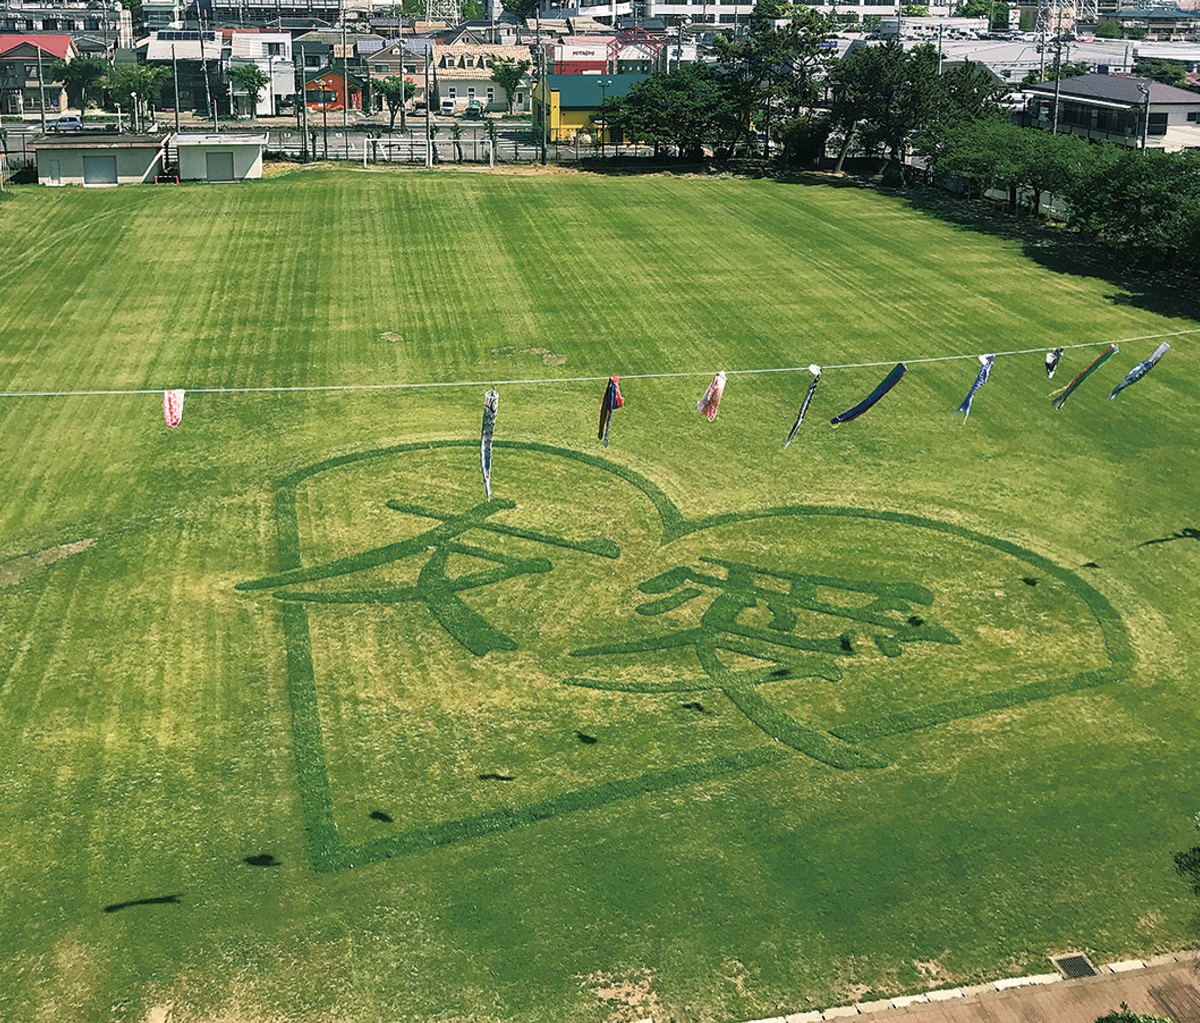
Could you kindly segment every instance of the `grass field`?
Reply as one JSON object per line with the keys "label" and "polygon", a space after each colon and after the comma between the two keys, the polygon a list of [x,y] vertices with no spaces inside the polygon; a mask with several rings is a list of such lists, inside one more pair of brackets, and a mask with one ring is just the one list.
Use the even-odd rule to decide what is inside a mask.
{"label": "grass field", "polygon": [[[1173,853],[1197,845],[1197,571],[1197,341],[1185,333],[1151,375],[1110,403],[1107,391],[1158,342],[1132,341],[1055,413],[1039,354],[1000,358],[967,423],[950,416],[975,376],[975,361],[918,362],[874,412],[834,431],[827,420],[871,391],[888,367],[827,370],[797,442],[782,448],[809,374],[731,375],[714,425],[693,410],[715,370],[876,362],[1143,337],[1196,328],[1150,296],[1056,266],[1035,247],[955,225],[891,196],[829,185],[683,178],[316,172],[228,188],[17,189],[0,203],[0,390],[21,392],[477,381],[474,386],[382,391],[189,394],[180,429],[164,428],[157,394],[0,398],[0,1021],[141,1020],[169,1003],[174,1021],[735,1021],[1050,968],[1046,955],[1078,947],[1106,960],[1196,944],[1200,906],[1171,866]],[[491,504],[484,505],[477,444],[484,389],[500,390]],[[626,380],[607,451],[594,438],[602,383],[607,374],[694,374]],[[1068,349],[1055,383],[1069,381],[1100,349]]]}

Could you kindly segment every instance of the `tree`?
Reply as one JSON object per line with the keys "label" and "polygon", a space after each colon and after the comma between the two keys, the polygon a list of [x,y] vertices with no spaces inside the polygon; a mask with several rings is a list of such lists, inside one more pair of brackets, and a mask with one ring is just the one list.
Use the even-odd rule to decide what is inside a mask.
{"label": "tree", "polygon": [[[1052,81],[1056,78],[1055,62],[1050,62],[1043,71],[1034,70],[1028,73],[1020,82],[1022,86],[1038,84],[1048,81]],[[1058,77],[1069,78],[1090,73],[1093,69],[1093,65],[1085,61],[1072,62],[1063,60]]]}
{"label": "tree", "polygon": [[1010,11],[1008,4],[998,0],[964,0],[953,11],[954,17],[989,18],[989,28],[995,29],[1008,28]]}
{"label": "tree", "polygon": [[462,128],[461,123],[456,120],[451,126],[450,132],[456,155],[456,162],[462,164],[464,157],[461,143],[462,135]]}
{"label": "tree", "polygon": [[92,57],[82,57],[71,61],[56,60],[50,67],[51,80],[62,82],[67,89],[69,98],[73,100],[77,99],[81,112],[86,109],[89,91],[95,87],[109,70],[109,63],[102,58]]}
{"label": "tree", "polygon": [[901,10],[901,15],[905,17],[930,17],[930,12],[929,7],[925,5],[911,3],[903,6]]}
{"label": "tree", "polygon": [[530,60],[515,60],[503,57],[498,57],[493,60],[491,79],[504,91],[507,100],[508,112],[512,114],[513,104],[513,96],[521,81],[529,71],[532,65]]}
{"label": "tree", "polygon": [[384,101],[388,108],[390,117],[389,124],[389,133],[394,129],[397,113],[401,114],[401,131],[406,129],[405,113],[407,101],[415,95],[417,85],[401,76],[390,76],[377,83],[376,88],[378,93]]}
{"label": "tree", "polygon": [[851,145],[857,139],[867,151],[886,155],[891,162],[885,174],[903,183],[905,158],[912,139],[930,131],[946,107],[946,93],[937,71],[938,55],[930,45],[920,45],[907,53],[897,41],[882,46],[865,48],[842,60],[831,77],[833,92],[830,121],[835,131],[842,139],[841,152],[835,169],[839,171]]}
{"label": "tree", "polygon": [[502,0],[502,6],[505,11],[518,17],[527,22],[535,17],[540,9],[540,0]]}
{"label": "tree", "polygon": [[681,65],[669,71],[656,73],[632,86],[627,97],[608,97],[602,115],[606,123],[618,128],[627,139],[656,145],[675,145],[682,155],[695,156],[704,144],[729,145],[739,132],[739,110],[729,91],[726,77],[712,65],[695,63]]}
{"label": "tree", "polygon": [[1156,58],[1138,57],[1135,61],[1133,70],[1135,75],[1151,79],[1161,83],[1184,89],[1187,85],[1187,73],[1184,65],[1173,60]]}
{"label": "tree", "polygon": [[1119,150],[1107,144],[1091,147],[1091,158],[1074,178],[1067,191],[1072,211],[1070,223],[1111,247],[1137,259],[1148,268],[1169,267],[1192,270],[1200,265],[1200,154],[1190,152],[1166,153],[1156,150]]}
{"label": "tree", "polygon": [[166,80],[171,76],[171,69],[163,65],[137,64],[125,64],[110,69],[101,80],[101,85],[127,108],[136,92],[138,112],[145,106],[152,106],[153,100],[159,93]]}
{"label": "tree", "polygon": [[250,100],[248,112],[252,115],[256,113],[261,93],[264,87],[272,84],[270,77],[255,64],[231,65],[227,71],[228,77],[235,87],[247,96]]}
{"label": "tree", "polygon": [[748,134],[755,119],[761,115],[765,130],[770,134],[773,113],[777,110],[783,115],[794,117],[809,111],[819,97],[822,83],[835,58],[831,50],[822,45],[831,37],[833,23],[821,13],[803,6],[793,7],[778,0],[756,0],[746,35],[735,41],[721,34],[716,39],[715,50],[731,91],[731,97],[739,108],[742,134]]}
{"label": "tree", "polygon": [[1121,31],[1119,23],[1110,19],[1109,21],[1101,21],[1097,27],[1095,35],[1100,38],[1116,39],[1121,37]]}
{"label": "tree", "polygon": [[1094,1023],[1174,1023],[1170,1019],[1156,1015],[1142,1014],[1132,1012],[1126,1003],[1122,1002],[1119,1010],[1098,1018]]}

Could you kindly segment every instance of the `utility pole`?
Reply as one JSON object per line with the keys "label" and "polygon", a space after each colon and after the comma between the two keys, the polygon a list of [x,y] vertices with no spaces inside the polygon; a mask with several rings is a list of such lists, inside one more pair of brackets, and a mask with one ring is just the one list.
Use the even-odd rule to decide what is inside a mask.
{"label": "utility pole", "polygon": [[180,130],[179,89],[178,67],[175,43],[171,47],[173,72],[174,94],[174,114],[175,130],[177,134]]}
{"label": "utility pole", "polygon": [[46,134],[45,102],[46,104],[44,81],[42,55],[42,50],[40,44],[35,41],[35,45],[37,54],[37,66],[40,101],[40,122],[42,134]]}
{"label": "utility pole", "polygon": [[547,163],[547,138],[549,129],[547,116],[550,99],[550,93],[547,82],[545,49],[542,44],[540,30],[540,0],[539,0],[535,18],[539,76],[542,92],[541,115],[542,123],[540,135],[540,162],[544,167]]}
{"label": "utility pole", "polygon": [[204,83],[206,104],[212,117],[214,131],[219,131],[219,127],[215,102],[211,92],[204,40],[205,33],[203,17],[201,18],[199,37],[203,79]]}
{"label": "utility pole", "polygon": [[1059,116],[1062,61],[1062,6],[1060,2],[1058,11],[1055,58],[1055,83],[1051,130],[1053,135],[1057,131]]}
{"label": "utility pole", "polygon": [[343,88],[344,92],[342,109],[343,117],[343,131],[344,153],[345,159],[349,160],[348,119],[348,109],[350,97],[350,85],[348,71],[347,34],[344,8],[343,7],[341,28],[342,36],[343,64]]}
{"label": "utility pole", "polygon": [[431,49],[427,48],[424,52],[425,70],[425,95],[426,99],[425,122],[426,151],[425,158],[425,165],[428,169],[433,167],[433,160],[431,124],[431,113],[432,101],[430,89],[430,73]]}
{"label": "utility pole", "polygon": [[303,140],[302,147],[302,162],[307,163],[310,159],[308,124],[308,112],[304,47],[300,45],[299,50],[301,70],[300,93],[300,106],[303,121],[302,132]]}

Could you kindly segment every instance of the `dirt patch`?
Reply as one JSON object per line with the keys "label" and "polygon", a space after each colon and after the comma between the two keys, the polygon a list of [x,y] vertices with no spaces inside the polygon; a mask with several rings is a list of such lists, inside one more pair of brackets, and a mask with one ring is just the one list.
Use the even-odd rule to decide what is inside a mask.
{"label": "dirt patch", "polygon": [[604,973],[592,973],[584,979],[584,986],[590,990],[609,1012],[604,1018],[604,1023],[632,1023],[643,1020],[658,1020],[662,1018],[660,1000],[653,986],[654,976],[651,970],[644,969],[634,974],[620,977]]}
{"label": "dirt patch", "polygon": [[566,363],[567,359],[566,355],[555,353],[546,348],[540,347],[523,348],[522,353],[541,356],[543,364],[548,365],[562,365]]}
{"label": "dirt patch", "polygon": [[143,1023],[172,1023],[172,1003],[167,1003],[160,1005],[151,1007],[144,1018]]}
{"label": "dirt patch", "polygon": [[914,961],[914,965],[919,973],[924,977],[930,980],[938,980],[943,979],[946,975],[944,968],[937,960],[930,960],[928,961]]}
{"label": "dirt patch", "polygon": [[378,336],[380,340],[390,342],[404,342],[404,337],[402,334],[388,330],[380,333]]}
{"label": "dirt patch", "polygon": [[62,559],[89,549],[96,542],[93,537],[74,542],[46,548],[40,551],[19,556],[0,563],[0,587],[17,585],[30,576],[46,568]]}

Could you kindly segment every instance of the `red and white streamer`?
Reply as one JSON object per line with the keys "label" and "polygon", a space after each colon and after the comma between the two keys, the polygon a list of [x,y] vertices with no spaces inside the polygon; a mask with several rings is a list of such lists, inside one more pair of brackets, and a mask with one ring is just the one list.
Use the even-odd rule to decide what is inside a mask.
{"label": "red and white streamer", "polygon": [[163,391],[163,413],[166,424],[169,428],[174,429],[180,425],[182,418],[185,391],[181,389]]}

